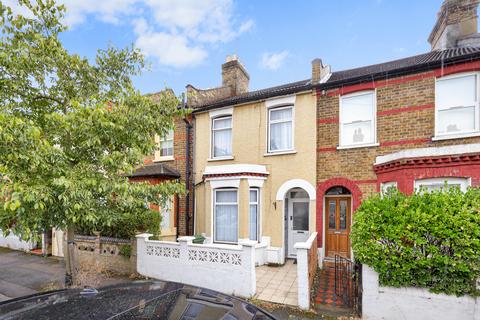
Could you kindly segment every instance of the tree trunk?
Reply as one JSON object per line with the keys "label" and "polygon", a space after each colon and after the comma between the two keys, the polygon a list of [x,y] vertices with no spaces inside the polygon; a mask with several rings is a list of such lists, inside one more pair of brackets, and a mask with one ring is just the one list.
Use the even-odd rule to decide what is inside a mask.
{"label": "tree trunk", "polygon": [[74,226],[70,225],[67,229],[67,244],[64,256],[65,258],[66,266],[65,285],[68,287],[72,286],[76,284],[77,276],[76,254],[75,250],[74,235],[75,231],[74,230]]}

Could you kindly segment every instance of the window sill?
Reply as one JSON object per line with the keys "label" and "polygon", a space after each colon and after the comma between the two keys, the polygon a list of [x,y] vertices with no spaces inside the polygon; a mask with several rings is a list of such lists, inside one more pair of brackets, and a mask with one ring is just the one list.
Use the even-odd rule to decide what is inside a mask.
{"label": "window sill", "polygon": [[432,141],[438,141],[456,139],[474,137],[478,137],[480,136],[480,132],[474,132],[472,133],[468,133],[452,135],[438,136],[436,136],[432,137]]}
{"label": "window sill", "polygon": [[265,152],[264,157],[272,156],[287,155],[291,154],[295,154],[298,152],[295,150],[289,150],[287,151],[271,152],[266,153]]}
{"label": "window sill", "polygon": [[348,146],[339,146],[338,145],[337,150],[351,149],[360,148],[374,147],[377,147],[381,144],[377,143],[373,143],[369,144],[356,145]]}
{"label": "window sill", "polygon": [[174,156],[163,156],[165,157],[160,157],[153,160],[155,162],[173,161],[175,160]]}
{"label": "window sill", "polygon": [[221,161],[234,160],[234,157],[232,156],[226,156],[228,157],[223,157],[211,158],[207,159],[208,162]]}

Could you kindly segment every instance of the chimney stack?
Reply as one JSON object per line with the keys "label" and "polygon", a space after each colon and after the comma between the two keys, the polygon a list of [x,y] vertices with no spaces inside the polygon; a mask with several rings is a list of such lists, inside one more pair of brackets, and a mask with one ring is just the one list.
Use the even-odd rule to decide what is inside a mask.
{"label": "chimney stack", "polygon": [[249,82],[249,76],[246,70],[236,55],[230,55],[226,57],[226,61],[222,66],[222,86],[231,88],[231,95],[236,96],[248,92]]}
{"label": "chimney stack", "polygon": [[329,65],[324,66],[321,59],[317,58],[312,61],[312,76],[311,80],[312,84],[316,84],[318,83],[331,73],[331,69]]}
{"label": "chimney stack", "polygon": [[477,8],[480,2],[480,0],[444,0],[439,13],[437,15],[437,21],[428,39],[428,40],[431,45],[432,50],[440,50],[462,46],[480,46],[480,41],[475,40],[478,39],[477,32]]}

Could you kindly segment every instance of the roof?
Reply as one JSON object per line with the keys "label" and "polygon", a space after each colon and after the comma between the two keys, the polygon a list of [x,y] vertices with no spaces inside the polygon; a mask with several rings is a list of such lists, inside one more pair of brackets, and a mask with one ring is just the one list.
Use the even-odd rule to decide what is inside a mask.
{"label": "roof", "polygon": [[327,89],[364,82],[426,71],[452,64],[480,59],[480,47],[464,47],[460,48],[453,48],[440,51],[433,51],[426,53],[405,58],[372,65],[340,71],[333,72],[328,80],[324,83],[312,84],[310,79],[289,83],[282,85],[249,92],[238,96],[223,99],[204,105],[195,107],[193,112],[198,112],[228,106],[236,105],[270,98],[278,96],[287,95],[309,90],[314,88],[321,89]]}
{"label": "roof", "polygon": [[179,178],[181,175],[178,171],[169,167],[163,163],[154,163],[150,164],[147,164],[135,170],[129,177],[148,177],[161,176],[166,177]]}
{"label": "roof", "polygon": [[259,90],[248,92],[247,93],[228,98],[222,99],[212,103],[206,105],[198,106],[194,107],[194,112],[203,111],[220,107],[240,104],[260,100],[267,99],[271,97],[286,95],[304,91],[311,90],[312,88],[310,78],[305,80],[289,83],[282,85]]}
{"label": "roof", "polygon": [[429,70],[458,62],[480,59],[480,47],[466,47],[464,48],[455,48],[438,51],[434,51],[414,56],[373,65],[336,72],[333,72],[331,76],[326,83],[316,85],[320,89],[326,89],[343,85],[351,84],[407,74],[420,72]]}

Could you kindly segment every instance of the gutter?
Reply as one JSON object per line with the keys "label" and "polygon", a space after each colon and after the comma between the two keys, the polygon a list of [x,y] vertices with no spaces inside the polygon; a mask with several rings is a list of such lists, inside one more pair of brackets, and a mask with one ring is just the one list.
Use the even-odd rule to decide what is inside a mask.
{"label": "gutter", "polygon": [[320,83],[313,86],[315,89],[322,90],[326,90],[338,88],[342,86],[346,86],[353,85],[370,81],[383,80],[390,78],[427,71],[441,67],[465,62],[474,61],[480,59],[480,53],[476,52],[467,55],[435,61],[417,65],[384,72],[380,72],[343,80],[327,83]]}

